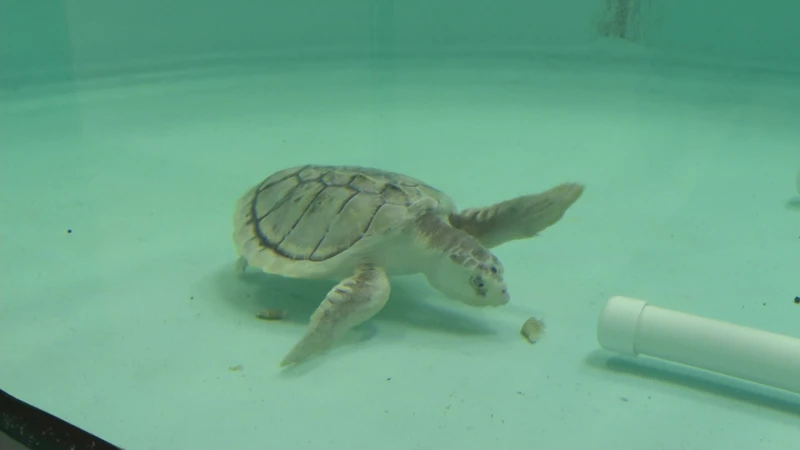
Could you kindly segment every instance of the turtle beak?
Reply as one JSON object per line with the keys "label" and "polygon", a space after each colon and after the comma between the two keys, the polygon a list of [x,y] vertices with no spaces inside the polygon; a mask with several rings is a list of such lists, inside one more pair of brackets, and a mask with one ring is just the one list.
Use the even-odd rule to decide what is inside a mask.
{"label": "turtle beak", "polygon": [[502,290],[502,297],[500,302],[499,305],[504,305],[508,304],[510,300],[510,296],[508,292],[507,288]]}

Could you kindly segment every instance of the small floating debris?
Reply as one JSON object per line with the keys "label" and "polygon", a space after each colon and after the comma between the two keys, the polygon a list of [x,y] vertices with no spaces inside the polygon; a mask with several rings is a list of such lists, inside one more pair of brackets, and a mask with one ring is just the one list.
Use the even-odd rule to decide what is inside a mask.
{"label": "small floating debris", "polygon": [[287,312],[283,310],[279,309],[267,309],[256,313],[256,317],[263,320],[273,321],[278,320],[284,320],[287,316]]}
{"label": "small floating debris", "polygon": [[229,367],[229,371],[234,372],[239,372],[243,371],[243,366],[241,365],[237,365]]}
{"label": "small floating debris", "polygon": [[800,304],[800,296],[796,296],[794,299],[794,303],[796,304]]}
{"label": "small floating debris", "polygon": [[532,317],[525,321],[521,328],[520,333],[529,343],[533,344],[537,342],[541,337],[544,331],[545,327],[544,321],[539,319]]}

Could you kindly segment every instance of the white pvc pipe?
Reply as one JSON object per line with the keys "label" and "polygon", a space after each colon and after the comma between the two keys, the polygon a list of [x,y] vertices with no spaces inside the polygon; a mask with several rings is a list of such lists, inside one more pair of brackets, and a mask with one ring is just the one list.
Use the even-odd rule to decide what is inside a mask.
{"label": "white pvc pipe", "polygon": [[642,354],[766,385],[800,394],[800,339],[793,337],[697,316],[649,305],[645,301],[619,296],[610,298],[599,317],[597,337],[602,348],[631,356]]}

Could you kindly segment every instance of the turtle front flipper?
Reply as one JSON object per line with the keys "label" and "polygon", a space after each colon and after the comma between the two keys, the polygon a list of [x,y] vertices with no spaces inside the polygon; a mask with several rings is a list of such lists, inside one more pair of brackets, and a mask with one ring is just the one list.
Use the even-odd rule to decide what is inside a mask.
{"label": "turtle front flipper", "polygon": [[575,183],[564,183],[541,193],[522,196],[487,207],[466,209],[457,214],[452,214],[449,219],[452,226],[460,229],[475,237],[487,248],[495,247],[512,240],[530,238],[559,221],[568,208],[580,197],[584,189],[583,185]]}
{"label": "turtle front flipper", "polygon": [[372,317],[382,309],[388,300],[390,293],[390,285],[386,272],[382,268],[366,265],[358,268],[354,275],[342,281],[330,291],[311,317],[306,333],[281,362],[281,366],[291,365],[300,362],[310,356],[324,351],[349,330]]}

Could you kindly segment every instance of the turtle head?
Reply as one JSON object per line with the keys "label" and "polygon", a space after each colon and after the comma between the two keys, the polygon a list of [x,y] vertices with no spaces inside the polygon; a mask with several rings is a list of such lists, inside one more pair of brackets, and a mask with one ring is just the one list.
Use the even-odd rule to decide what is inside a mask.
{"label": "turtle head", "polygon": [[487,250],[480,247],[469,252],[453,252],[443,258],[426,273],[426,277],[432,286],[449,297],[471,306],[500,306],[509,303],[509,296],[503,274],[503,267],[499,260]]}
{"label": "turtle head", "polygon": [[428,282],[435,288],[447,296],[472,306],[498,306],[508,304],[509,296],[503,276],[504,269],[498,258],[483,246],[476,238],[464,231],[453,227],[435,214],[424,214],[418,220],[418,236],[421,240],[423,247],[432,257],[431,262],[423,270]]}

